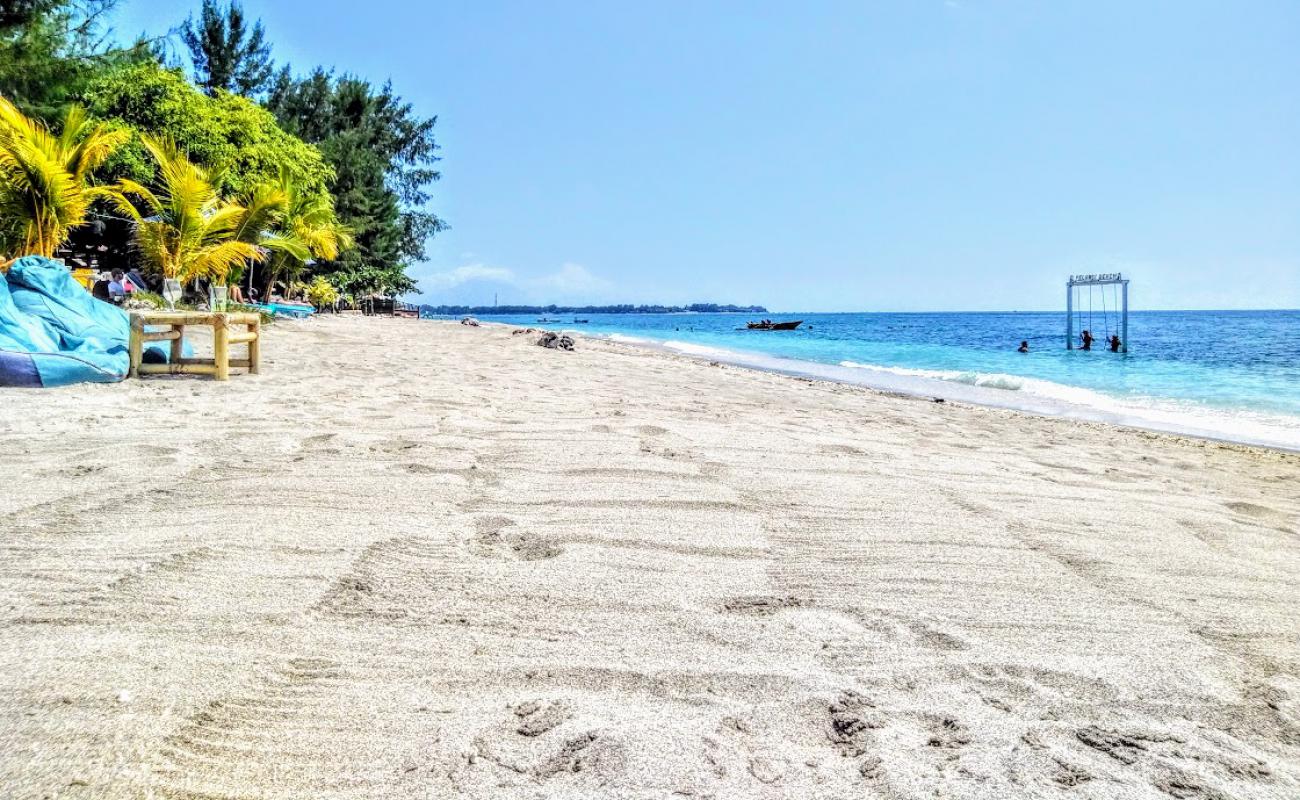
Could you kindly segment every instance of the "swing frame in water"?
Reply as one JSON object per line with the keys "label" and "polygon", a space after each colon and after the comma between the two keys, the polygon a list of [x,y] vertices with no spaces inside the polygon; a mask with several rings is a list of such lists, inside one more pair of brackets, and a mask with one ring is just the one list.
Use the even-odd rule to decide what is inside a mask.
{"label": "swing frame in water", "polygon": [[[1117,286],[1122,299],[1116,310],[1119,312],[1119,333],[1121,340],[1120,352],[1129,353],[1128,331],[1129,291],[1129,279],[1124,279],[1121,273],[1070,275],[1067,281],[1067,311],[1066,342],[1068,350],[1074,350],[1074,296],[1076,287],[1090,286],[1088,312],[1090,319],[1092,314],[1092,299],[1091,286]],[[1103,287],[1102,301],[1107,329],[1107,339],[1110,335],[1109,324],[1109,311],[1105,304],[1105,291]]]}

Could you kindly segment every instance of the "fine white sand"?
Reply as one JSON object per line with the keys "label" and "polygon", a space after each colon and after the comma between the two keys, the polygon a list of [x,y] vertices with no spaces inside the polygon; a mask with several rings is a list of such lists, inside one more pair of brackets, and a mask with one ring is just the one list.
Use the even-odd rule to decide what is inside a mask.
{"label": "fine white sand", "polygon": [[0,395],[0,796],[7,798],[1260,798],[1300,798],[1300,459],[1292,455],[797,380],[583,339],[573,354],[542,349],[506,329],[399,320],[321,319],[269,328],[263,375],[220,383],[183,377]]}

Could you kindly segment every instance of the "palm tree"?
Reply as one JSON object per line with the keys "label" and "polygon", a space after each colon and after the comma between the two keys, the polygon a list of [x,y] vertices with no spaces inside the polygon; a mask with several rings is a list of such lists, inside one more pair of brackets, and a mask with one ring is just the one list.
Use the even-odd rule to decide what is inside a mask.
{"label": "palm tree", "polygon": [[273,191],[285,197],[285,210],[276,227],[265,241],[273,250],[264,269],[265,297],[269,298],[274,283],[280,280],[288,282],[300,278],[310,259],[334,260],[344,250],[352,246],[353,240],[347,228],[338,222],[331,198],[325,194],[304,191],[287,171],[282,170],[278,184],[260,187],[264,191]]}
{"label": "palm tree", "polygon": [[93,200],[111,195],[112,189],[88,185],[92,174],[130,137],[128,131],[108,131],[102,123],[92,123],[84,109],[73,105],[65,114],[61,133],[56,136],[42,123],[24,116],[8,99],[0,98],[0,251],[7,255],[35,254],[50,257],[67,238],[71,229],[83,224]]}
{"label": "palm tree", "polygon": [[[135,247],[146,266],[166,277],[187,283],[200,278],[223,282],[232,270],[242,268],[249,262],[262,262],[272,247],[287,247],[302,252],[292,244],[264,241],[263,233],[283,214],[286,198],[272,191],[256,193],[246,205],[223,200],[206,170],[190,161],[172,142],[144,136],[143,143],[158,164],[156,190],[123,178],[114,188],[121,198],[116,204],[135,224]],[[140,208],[126,198],[135,198]]]}

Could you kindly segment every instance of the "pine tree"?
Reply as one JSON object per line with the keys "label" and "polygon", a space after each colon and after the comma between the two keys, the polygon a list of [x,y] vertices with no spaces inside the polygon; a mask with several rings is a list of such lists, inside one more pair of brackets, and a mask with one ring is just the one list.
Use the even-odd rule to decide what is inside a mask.
{"label": "pine tree", "polygon": [[267,88],[274,73],[274,65],[260,20],[249,26],[240,3],[234,0],[223,10],[215,0],[204,0],[198,23],[189,17],[178,32],[189,52],[194,69],[195,82],[209,94],[222,90],[249,97],[258,95]]}

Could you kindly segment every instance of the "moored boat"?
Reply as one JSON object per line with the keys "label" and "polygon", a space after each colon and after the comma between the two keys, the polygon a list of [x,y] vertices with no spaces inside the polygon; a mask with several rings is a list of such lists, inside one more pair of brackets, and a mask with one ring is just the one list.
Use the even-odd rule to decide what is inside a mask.
{"label": "moored boat", "polygon": [[776,322],[769,320],[765,320],[758,322],[747,322],[747,329],[752,330],[793,330],[797,328],[802,324],[803,320]]}

